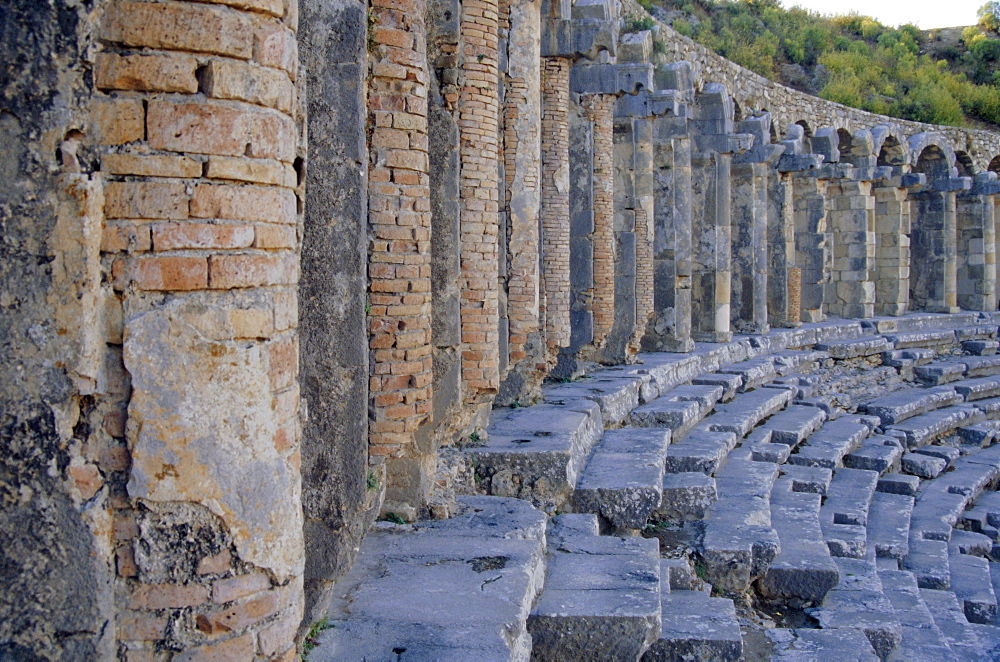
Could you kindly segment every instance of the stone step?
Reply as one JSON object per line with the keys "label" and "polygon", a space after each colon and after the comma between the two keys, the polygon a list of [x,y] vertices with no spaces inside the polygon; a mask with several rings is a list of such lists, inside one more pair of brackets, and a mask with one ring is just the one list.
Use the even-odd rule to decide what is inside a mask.
{"label": "stone step", "polygon": [[934,360],[936,353],[932,350],[920,349],[916,349],[897,350],[893,350],[882,353],[882,359],[883,365],[899,368],[912,368],[915,366],[927,364]]}
{"label": "stone step", "polygon": [[613,427],[621,424],[632,410],[639,405],[641,387],[649,379],[638,376],[601,376],[602,371],[574,382],[543,387],[542,392],[545,402],[558,405],[573,400],[581,399],[593,401],[598,404],[603,418],[604,427]]}
{"label": "stone step", "polygon": [[531,606],[541,588],[545,569],[546,516],[525,501],[492,497],[458,497],[459,514],[450,519],[404,525],[378,523],[366,536],[352,569],[338,580],[328,616],[331,627],[323,632],[309,658],[317,660],[395,660],[400,649],[417,659],[483,659],[528,660],[532,644],[525,625]]}
{"label": "stone step", "polygon": [[984,649],[975,630],[970,625],[965,616],[963,608],[952,592],[945,590],[937,590],[921,588],[920,593],[935,622],[952,651],[961,660],[982,660]]}
{"label": "stone step", "polygon": [[911,518],[911,530],[927,540],[948,541],[953,528],[970,500],[968,495],[952,492],[945,483],[936,484],[932,481],[925,481],[917,496]]}
{"label": "stone step", "polygon": [[912,572],[921,588],[940,590],[947,590],[950,586],[950,568],[947,542],[942,541],[925,539],[911,531],[908,554],[901,563],[901,568]]}
{"label": "stone step", "polygon": [[724,387],[717,385],[682,385],[674,388],[661,395],[654,401],[633,410],[629,416],[630,425],[637,427],[665,427],[671,429],[675,439],[681,438],[703,419],[723,395]]}
{"label": "stone step", "polygon": [[744,437],[756,426],[785,407],[792,399],[791,391],[782,389],[761,389],[749,392],[742,393],[730,402],[716,407],[716,411],[703,422],[701,427],[708,430],[733,432],[740,438]]}
{"label": "stone step", "polygon": [[[775,365],[776,370],[780,376],[791,376],[795,373],[812,371],[820,362],[831,358],[828,353],[817,350],[793,350],[789,349],[776,352],[770,355]],[[804,375],[793,375],[800,377]]]}
{"label": "stone step", "polygon": [[1000,421],[995,421],[989,420],[977,424],[958,428],[957,432],[961,440],[965,444],[985,448],[991,446],[1000,435]]}
{"label": "stone step", "polygon": [[715,473],[727,455],[736,446],[737,438],[733,432],[711,431],[698,428],[694,430],[668,448],[665,459],[665,473],[676,473],[697,471],[710,475]]}
{"label": "stone step", "polygon": [[881,660],[887,658],[899,644],[902,637],[902,626],[892,607],[890,600],[884,593],[882,583],[878,575],[877,568],[873,561],[846,559],[836,559],[841,579],[837,586],[828,592],[821,605],[813,613],[819,622],[821,628],[838,630],[845,629],[862,631]]}
{"label": "stone step", "polygon": [[580,515],[563,526],[560,515],[552,520],[544,587],[527,620],[527,628],[531,635],[531,660],[557,660],[636,659],[660,634],[660,572],[658,542],[654,539],[598,536],[578,525]]}
{"label": "stone step", "polygon": [[792,491],[814,493],[822,495],[826,494],[832,479],[833,474],[832,470],[824,467],[817,467],[801,465],[783,464],[779,469],[782,475],[788,477],[792,482]]}
{"label": "stone step", "polygon": [[711,373],[704,373],[692,379],[692,384],[697,385],[705,385],[722,386],[724,390],[719,402],[728,402],[733,399],[743,382],[742,377],[737,374]]}
{"label": "stone step", "polygon": [[613,529],[642,529],[661,501],[665,459],[670,441],[670,430],[655,428],[624,428],[606,432],[595,446],[573,493],[573,507],[576,512],[596,514],[608,522]]}
{"label": "stone step", "polygon": [[882,580],[883,590],[901,624],[901,642],[887,659],[893,662],[909,662],[922,659],[946,661],[958,661],[925,604],[915,578],[911,572],[892,570],[880,570],[879,575]]}
{"label": "stone step", "polygon": [[842,466],[844,457],[858,448],[864,439],[869,436],[871,429],[866,423],[859,422],[857,417],[843,417],[833,421],[829,421],[807,439],[788,459],[788,463],[809,466],[818,466],[832,469]]}
{"label": "stone step", "polygon": [[890,350],[892,346],[889,340],[879,335],[817,343],[814,349],[826,352],[834,359],[847,359],[870,356]]}
{"label": "stone step", "polygon": [[961,343],[979,341],[992,339],[996,339],[998,334],[998,329],[997,324],[985,323],[955,328],[956,339]]}
{"label": "stone step", "polygon": [[791,447],[796,447],[821,427],[827,419],[825,412],[818,408],[798,405],[792,405],[774,414],[762,425],[763,429],[770,431],[770,442],[775,443],[785,444]]}
{"label": "stone step", "polygon": [[775,628],[764,631],[772,645],[771,662],[819,662],[825,660],[850,660],[860,662],[875,662],[879,659],[867,638],[861,630],[847,629],[826,630],[803,628],[794,629],[782,628]]}
{"label": "stone step", "polygon": [[944,472],[947,467],[947,461],[941,458],[913,452],[906,452],[901,459],[901,466],[903,472],[926,479],[931,479],[935,478]]}
{"label": "stone step", "polygon": [[956,382],[950,386],[963,397],[966,402],[996,397],[1000,395],[1000,376],[992,376],[975,379],[968,379]]}
{"label": "stone step", "polygon": [[953,329],[931,329],[901,333],[887,334],[883,337],[896,349],[923,348],[943,349],[956,344],[956,336]]}
{"label": "stone step", "polygon": [[[949,552],[952,558],[957,553],[984,558],[990,554],[993,548],[994,542],[990,537],[983,534],[956,528],[952,533],[949,543]],[[960,525],[962,520],[960,516],[959,523]]]}
{"label": "stone step", "polygon": [[965,366],[965,376],[969,378],[980,377],[985,377],[1000,374],[1000,356],[994,355],[992,356],[972,356],[962,357],[956,360]]}
{"label": "stone step", "polygon": [[903,560],[909,551],[909,537],[910,519],[914,502],[913,497],[903,495],[875,492],[869,507],[867,529],[868,545],[873,548],[877,556]]}
{"label": "stone step", "polygon": [[710,506],[717,500],[716,480],[700,471],[693,472],[668,473],[663,476],[661,501],[654,514],[657,519],[672,521],[694,521],[701,520]]}
{"label": "stone step", "polygon": [[994,355],[1000,347],[1000,342],[993,340],[965,340],[961,342],[963,350],[974,356],[981,356]]}
{"label": "stone step", "polygon": [[919,477],[911,475],[899,474],[888,474],[881,477],[877,485],[877,491],[881,492],[911,496],[916,496],[921,481]]}
{"label": "stone step", "polygon": [[774,362],[770,357],[761,357],[722,367],[717,371],[724,374],[731,374],[741,376],[742,382],[738,390],[742,393],[756,388],[772,381],[777,375]]}
{"label": "stone step", "polygon": [[792,491],[792,480],[782,476],[775,483],[770,496],[771,523],[778,536],[780,548],[779,553],[757,585],[763,595],[773,598],[796,598],[815,603],[820,602],[829,590],[838,584],[840,579],[838,567],[831,558],[819,522],[820,495]]}
{"label": "stone step", "polygon": [[[712,660],[736,662],[742,658],[743,648],[741,632],[732,600],[716,597],[710,597],[701,591],[681,590],[666,590],[670,586],[664,586],[661,595],[662,627],[660,636],[641,657],[642,662],[665,662],[677,660]],[[587,658],[564,658],[569,659],[627,659],[607,656],[596,658],[592,656]]]}
{"label": "stone step", "polygon": [[905,440],[906,445],[911,448],[929,444],[958,428],[982,422],[986,417],[982,410],[970,405],[958,405],[941,409],[913,417],[902,422],[886,426],[885,434],[894,434]]}
{"label": "stone step", "polygon": [[853,452],[844,456],[843,461],[845,467],[859,469],[878,471],[881,475],[899,471],[901,464],[900,462],[903,452],[896,438],[880,435],[875,435],[864,440],[859,448]]}
{"label": "stone step", "polygon": [[805,400],[813,397],[820,384],[820,380],[819,376],[813,375],[803,375],[791,374],[793,375],[783,376],[777,378],[771,382],[762,385],[762,388],[773,388],[786,389],[791,391],[793,395],[793,402],[799,400]]}
{"label": "stone step", "polygon": [[716,475],[718,499],[705,516],[703,524],[704,532],[701,544],[701,554],[707,581],[722,590],[735,593],[745,591],[753,581],[762,576],[778,553],[778,539],[770,520],[770,492],[779,470],[774,464],[730,458]]}
{"label": "stone step", "polygon": [[984,558],[960,553],[957,549],[951,548],[949,559],[951,574],[951,588],[962,605],[967,619],[972,623],[993,624],[998,616],[997,598],[993,590],[989,562]]}
{"label": "stone step", "polygon": [[820,512],[820,521],[828,548],[833,557],[864,558],[867,552],[867,522],[869,505],[872,499],[879,476],[877,472],[871,471],[842,468],[835,471]]}
{"label": "stone step", "polygon": [[548,404],[504,411],[494,410],[484,443],[463,448],[474,467],[480,487],[490,495],[525,499],[548,512],[553,512],[564,505],[570,497],[591,449],[603,433],[602,417],[597,403],[585,400],[576,400],[559,407]]}
{"label": "stone step", "polygon": [[963,399],[952,386],[921,389],[914,389],[898,392],[869,401],[861,407],[866,413],[880,417],[883,424],[890,425],[939,408],[961,403]]}
{"label": "stone step", "polygon": [[913,369],[915,377],[923,383],[933,385],[941,385],[957,381],[963,378],[966,373],[966,367],[963,363],[943,361],[922,366],[918,366]]}

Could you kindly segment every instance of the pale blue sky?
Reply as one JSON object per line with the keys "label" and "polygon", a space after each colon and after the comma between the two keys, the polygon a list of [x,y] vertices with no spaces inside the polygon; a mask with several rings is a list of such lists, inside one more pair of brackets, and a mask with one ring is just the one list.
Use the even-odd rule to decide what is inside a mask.
{"label": "pale blue sky", "polygon": [[976,11],[987,0],[795,0],[781,0],[785,7],[798,6],[825,14],[845,14],[855,10],[859,14],[871,16],[885,24],[895,26],[905,23],[912,23],[922,29],[971,25],[977,22]]}

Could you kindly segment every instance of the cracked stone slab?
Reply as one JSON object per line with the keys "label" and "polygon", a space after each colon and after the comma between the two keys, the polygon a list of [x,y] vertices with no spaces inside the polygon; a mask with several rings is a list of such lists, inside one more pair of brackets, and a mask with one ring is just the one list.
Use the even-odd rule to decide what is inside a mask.
{"label": "cracked stone slab", "polygon": [[962,659],[981,659],[984,649],[975,630],[970,625],[959,602],[951,591],[927,589],[922,587],[920,592],[923,599],[936,624],[942,633],[950,648]]}
{"label": "cracked stone slab", "polygon": [[890,342],[895,349],[922,348],[935,348],[955,345],[957,341],[954,329],[939,329],[935,330],[917,331],[885,335],[886,340]]}
{"label": "cracked stone slab", "polygon": [[742,392],[749,391],[773,380],[777,375],[774,362],[769,357],[749,360],[729,366],[720,368],[718,372],[742,376],[742,383],[738,390]]}
{"label": "cracked stone slab", "polygon": [[1000,356],[994,355],[992,356],[970,356],[959,359],[966,367],[965,375],[970,378],[975,377],[985,377],[1000,374]]}
{"label": "cracked stone slab", "polygon": [[605,424],[620,424],[639,403],[639,393],[644,380],[637,376],[610,377],[590,376],[573,383],[561,384],[543,388],[543,396],[546,402],[557,404],[563,401],[578,399],[592,400],[598,404]]}
{"label": "cracked stone slab", "polygon": [[697,385],[705,385],[722,386],[724,390],[720,398],[720,402],[727,402],[733,399],[742,383],[742,376],[735,374],[713,373],[704,373],[692,379],[692,384]]}
{"label": "cracked stone slab", "polygon": [[919,477],[911,475],[899,474],[886,474],[880,478],[877,484],[877,491],[881,492],[911,496],[916,496],[921,481]]}

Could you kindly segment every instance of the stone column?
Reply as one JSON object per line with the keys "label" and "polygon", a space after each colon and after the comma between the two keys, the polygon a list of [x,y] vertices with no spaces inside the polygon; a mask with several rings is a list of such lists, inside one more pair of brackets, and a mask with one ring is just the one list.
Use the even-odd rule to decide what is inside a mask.
{"label": "stone column", "polygon": [[800,324],[799,290],[801,277],[796,263],[793,186],[791,173],[776,170],[769,173],[768,184],[769,188],[767,230],[769,271],[768,284],[768,316],[770,325],[776,327],[794,327]]}
{"label": "stone column", "polygon": [[769,181],[770,165],[785,151],[782,145],[770,145],[770,114],[765,114],[740,122],[738,129],[741,133],[753,135],[754,143],[751,149],[734,157],[732,168],[732,180],[733,270],[731,320],[734,330],[743,333],[761,334],[769,332],[768,297],[768,285],[771,247],[768,243]]}
{"label": "stone column", "polygon": [[830,247],[832,240],[827,226],[826,181],[818,178],[811,172],[798,172],[793,175],[793,200],[796,254],[795,263],[801,271],[800,291],[801,301],[800,319],[804,322],[819,322],[825,318],[824,306],[826,285],[829,281],[832,258]]}
{"label": "stone column", "polygon": [[703,210],[701,218],[694,218],[692,244],[692,336],[696,341],[725,342],[731,340],[731,206],[732,202],[731,181],[732,154],[750,147],[753,139],[748,135],[733,135],[734,105],[726,89],[722,84],[707,83],[696,100],[695,118],[692,122],[695,132],[692,159],[692,202],[694,208]]}
{"label": "stone column", "polygon": [[615,97],[609,94],[594,95],[585,102],[590,104],[590,118],[593,123],[592,207],[593,213],[593,284],[588,303],[593,317],[593,342],[599,347],[610,332],[614,321],[615,284],[614,279],[615,252],[614,229],[614,189],[613,134]]}
{"label": "stone column", "polygon": [[897,174],[878,183],[873,189],[875,200],[875,314],[896,316],[905,314],[909,310],[910,282],[910,260],[911,204],[908,198],[907,188],[923,185],[927,180],[922,173]]}
{"label": "stone column", "polygon": [[988,172],[975,176],[972,190],[957,194],[956,214],[957,220],[957,254],[964,256],[957,268],[958,305],[965,310],[994,310],[997,302],[996,277],[995,195],[1000,186],[996,180],[996,173]]}
{"label": "stone column", "polygon": [[503,107],[503,136],[506,212],[508,221],[506,297],[509,328],[508,346],[509,372],[501,386],[500,399],[512,401],[532,392],[540,378],[536,365],[545,358],[540,327],[541,275],[539,220],[540,192],[541,109],[540,104],[540,17],[537,2],[517,2],[510,5],[507,44],[507,69],[505,77]]}
{"label": "stone column", "polygon": [[687,117],[659,117],[654,120],[654,181],[655,185],[654,250],[654,316],[643,346],[647,351],[672,351],[687,352],[694,349],[694,342],[691,336],[691,246],[692,231],[691,182],[691,140],[687,133]]}

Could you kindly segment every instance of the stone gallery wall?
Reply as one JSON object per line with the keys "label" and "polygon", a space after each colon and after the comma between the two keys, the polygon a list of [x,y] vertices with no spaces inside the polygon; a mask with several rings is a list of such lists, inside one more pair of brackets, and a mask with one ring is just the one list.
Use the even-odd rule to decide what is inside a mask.
{"label": "stone gallery wall", "polygon": [[521,2],[481,0],[55,0],[49,4],[11,0],[0,15],[4,69],[0,108],[0,174],[3,443],[0,454],[0,594],[19,598],[0,602],[0,657],[18,659],[291,659],[300,627],[317,619],[376,516],[448,517],[457,491],[472,489],[468,469],[447,448],[478,440],[494,407],[534,403],[544,378],[571,379],[593,364],[632,362],[640,349],[685,352],[704,342],[827,318],[997,308],[996,221],[1000,140],[997,133],[915,124],[849,109],[767,82],[660,26],[665,53],[653,53],[653,32],[619,34],[621,8],[604,0]]}

